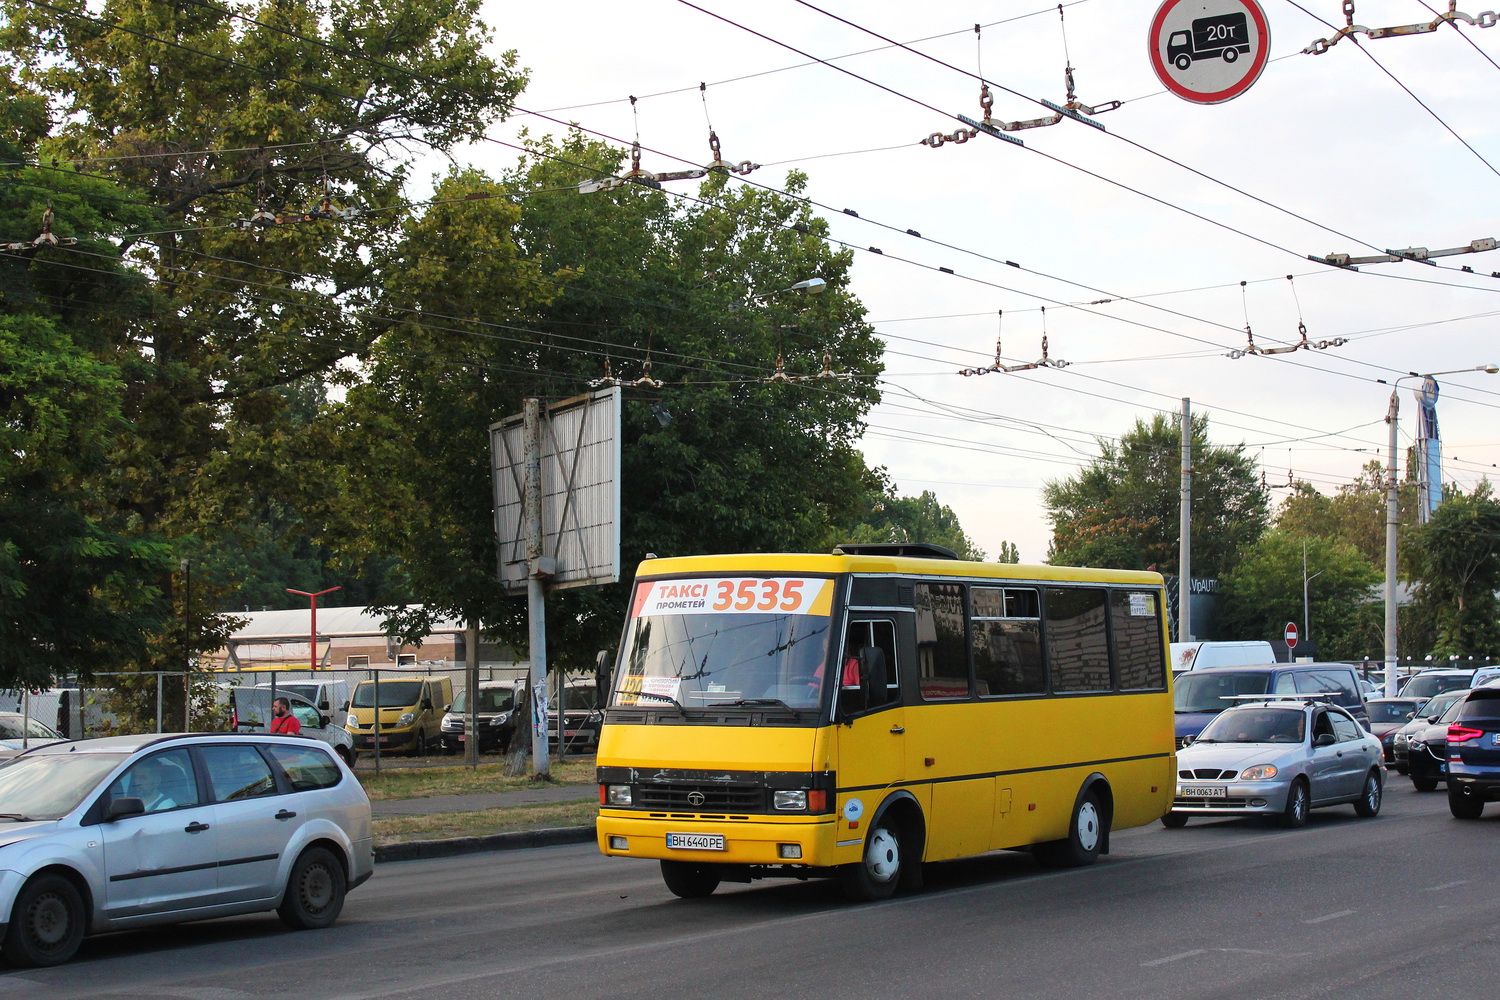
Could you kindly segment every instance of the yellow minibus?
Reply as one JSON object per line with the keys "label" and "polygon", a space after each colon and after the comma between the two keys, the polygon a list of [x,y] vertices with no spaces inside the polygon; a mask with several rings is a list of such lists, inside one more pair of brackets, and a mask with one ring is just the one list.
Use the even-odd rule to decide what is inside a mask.
{"label": "yellow minibus", "polygon": [[1150,823],[1170,810],[1175,783],[1175,745],[1162,577],[1156,573],[964,562],[942,547],[916,544],[843,544],[830,554],[751,554],[649,559],[639,567],[613,676],[597,761],[600,805],[596,839],[605,855],[659,860],[666,887],[682,898],[708,895],[723,881],[832,876],[856,899],[878,899],[920,884],[922,863],[1026,846],[1046,866],[1085,866],[1109,850],[1110,831]]}

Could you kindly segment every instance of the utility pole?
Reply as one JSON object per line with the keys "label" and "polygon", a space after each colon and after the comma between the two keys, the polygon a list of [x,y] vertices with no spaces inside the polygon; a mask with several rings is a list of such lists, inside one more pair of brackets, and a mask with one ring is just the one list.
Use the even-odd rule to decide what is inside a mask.
{"label": "utility pole", "polygon": [[529,629],[530,687],[532,718],[532,748],[535,779],[546,780],[550,775],[548,744],[548,715],[545,604],[545,578],[551,575],[551,568],[543,558],[543,534],[541,472],[541,400],[529,397],[524,403],[523,420],[525,474],[522,493],[523,508],[522,517],[526,532],[527,588]]}
{"label": "utility pole", "polygon": [[1179,584],[1178,641],[1183,642],[1192,640],[1191,623],[1191,501],[1192,479],[1190,399],[1185,396],[1182,400],[1181,429],[1181,463],[1179,549]]}

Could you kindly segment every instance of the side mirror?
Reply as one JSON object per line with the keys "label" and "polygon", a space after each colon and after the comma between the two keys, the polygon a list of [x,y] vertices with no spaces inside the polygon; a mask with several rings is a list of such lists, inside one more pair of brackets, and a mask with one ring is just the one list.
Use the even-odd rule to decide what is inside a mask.
{"label": "side mirror", "polygon": [[451,703],[444,705],[443,712],[446,713],[451,713],[452,707]]}
{"label": "side mirror", "polygon": [[1315,737],[1313,743],[1314,747],[1322,747],[1334,745],[1337,741],[1333,734],[1324,733]]}
{"label": "side mirror", "polygon": [[1184,747],[1188,746],[1192,744],[1196,738],[1194,735],[1190,735],[1183,738],[1183,745]]}
{"label": "side mirror", "polygon": [[433,708],[433,704],[430,698],[427,698],[422,701],[421,707],[425,710],[431,711]]}
{"label": "side mirror", "polygon": [[320,714],[320,728],[327,728],[332,722],[332,716],[328,714]]}
{"label": "side mirror", "polygon": [[350,703],[347,699],[346,701],[342,703],[340,710],[342,712],[347,712],[350,707]]}
{"label": "side mirror", "polygon": [[1409,721],[1416,717],[1416,712],[1414,711],[1405,714],[1405,719]]}
{"label": "side mirror", "polygon": [[138,797],[126,796],[112,799],[104,817],[106,822],[112,822],[119,819],[131,816],[145,814],[144,801]]}

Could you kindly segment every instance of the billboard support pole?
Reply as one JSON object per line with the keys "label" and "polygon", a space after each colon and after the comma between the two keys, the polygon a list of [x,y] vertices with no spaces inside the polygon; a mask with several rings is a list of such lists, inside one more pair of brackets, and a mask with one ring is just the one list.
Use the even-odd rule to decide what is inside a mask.
{"label": "billboard support pole", "polygon": [[541,400],[529,397],[524,404],[524,462],[525,470],[522,517],[526,533],[526,555],[532,731],[533,780],[545,780],[549,778],[545,601],[543,562],[543,533],[541,474]]}

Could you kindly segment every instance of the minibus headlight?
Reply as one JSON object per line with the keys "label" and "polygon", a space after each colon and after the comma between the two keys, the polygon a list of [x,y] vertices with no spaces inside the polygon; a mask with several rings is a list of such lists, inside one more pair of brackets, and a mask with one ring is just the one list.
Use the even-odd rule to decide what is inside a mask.
{"label": "minibus headlight", "polygon": [[356,715],[352,713],[348,713],[346,720],[346,724],[347,728],[357,728],[360,724]]}
{"label": "minibus headlight", "polygon": [[775,809],[779,811],[794,811],[805,812],[807,808],[807,790],[796,789],[798,790],[775,790],[773,797],[773,804]]}
{"label": "minibus headlight", "polygon": [[415,718],[415,713],[411,712],[405,712],[399,718],[398,725],[408,725],[414,722]]}
{"label": "minibus headlight", "polygon": [[606,804],[617,806],[633,806],[632,790],[631,785],[607,785]]}

